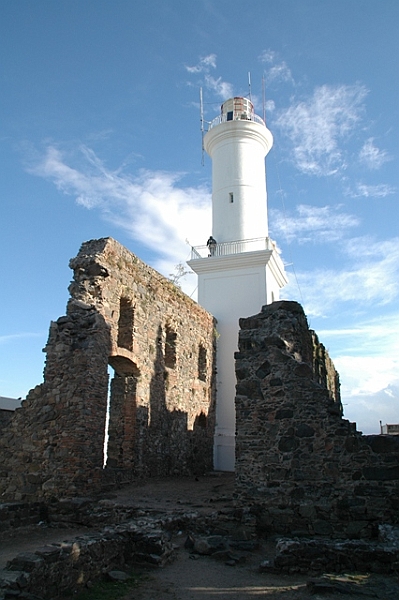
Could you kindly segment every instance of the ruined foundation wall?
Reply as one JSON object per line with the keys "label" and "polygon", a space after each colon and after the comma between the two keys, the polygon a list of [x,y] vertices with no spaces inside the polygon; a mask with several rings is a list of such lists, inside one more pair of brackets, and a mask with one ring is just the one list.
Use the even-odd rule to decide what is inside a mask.
{"label": "ruined foundation wall", "polygon": [[399,441],[391,436],[364,436],[356,430],[356,425],[342,418],[342,407],[339,394],[339,378],[325,349],[308,326],[302,307],[294,302],[280,301],[264,307],[258,315],[240,320],[239,351],[236,355],[237,392],[236,399],[237,434],[236,449],[236,482],[238,498],[243,502],[252,504],[257,512],[259,527],[265,531],[303,535],[316,534],[340,537],[374,537],[378,523],[396,523],[399,513]]}
{"label": "ruined foundation wall", "polygon": [[[45,351],[47,356],[43,383],[32,390],[3,431],[0,441],[0,493],[6,502],[93,493],[139,476],[199,473],[212,468],[215,393],[214,384],[215,342],[213,317],[184,294],[171,282],[149,267],[113,239],[105,238],[84,243],[77,256],[69,263],[74,272],[66,315],[52,323]],[[104,443],[108,390],[108,364],[113,372],[110,389],[108,463],[103,470]]]}

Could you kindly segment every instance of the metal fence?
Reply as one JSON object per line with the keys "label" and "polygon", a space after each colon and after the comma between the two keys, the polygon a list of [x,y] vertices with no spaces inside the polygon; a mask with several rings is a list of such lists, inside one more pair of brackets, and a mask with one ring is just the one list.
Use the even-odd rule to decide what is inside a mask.
{"label": "metal fence", "polygon": [[274,242],[270,238],[266,237],[267,238],[258,238],[221,243],[217,243],[213,246],[197,246],[191,248],[191,260],[224,256],[238,254],[245,252],[249,252],[263,250],[273,250],[275,246]]}

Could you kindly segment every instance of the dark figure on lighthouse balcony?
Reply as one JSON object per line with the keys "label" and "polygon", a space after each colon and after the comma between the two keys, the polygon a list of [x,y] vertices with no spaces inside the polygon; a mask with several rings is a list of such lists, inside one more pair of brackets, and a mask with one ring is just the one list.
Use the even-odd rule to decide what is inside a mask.
{"label": "dark figure on lighthouse balcony", "polygon": [[211,236],[210,236],[207,242],[207,245],[209,250],[209,254],[208,256],[210,257],[215,255],[216,246],[217,244],[216,240]]}

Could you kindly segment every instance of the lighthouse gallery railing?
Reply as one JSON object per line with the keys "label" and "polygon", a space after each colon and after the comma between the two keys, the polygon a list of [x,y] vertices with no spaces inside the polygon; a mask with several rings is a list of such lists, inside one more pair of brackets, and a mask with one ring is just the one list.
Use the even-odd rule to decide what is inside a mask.
{"label": "lighthouse gallery railing", "polygon": [[259,116],[254,113],[250,114],[251,113],[245,113],[238,115],[234,114],[231,118],[227,112],[226,114],[222,114],[218,116],[210,122],[208,124],[208,131],[217,125],[224,122],[231,121],[241,120],[246,121],[252,121],[260,124],[265,126],[264,120]]}
{"label": "lighthouse gallery railing", "polygon": [[202,246],[191,247],[191,260],[224,256],[262,250],[272,250],[276,249],[275,242],[268,237],[264,238],[258,238],[220,243],[216,243],[215,247]]}

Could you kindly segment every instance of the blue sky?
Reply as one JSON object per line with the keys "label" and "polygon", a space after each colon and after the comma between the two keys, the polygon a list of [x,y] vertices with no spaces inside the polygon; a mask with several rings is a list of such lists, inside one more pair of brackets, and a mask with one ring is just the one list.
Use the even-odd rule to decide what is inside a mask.
{"label": "blue sky", "polygon": [[[248,95],[248,71],[257,112],[262,116],[262,76],[266,84],[266,118],[275,143],[266,160],[270,234],[280,246],[290,281],[282,296],[302,302],[311,326],[328,349],[340,373],[345,414],[365,432],[378,432],[379,422],[399,422],[399,347],[398,106],[399,3],[395,0],[251,0],[245,3],[234,0],[148,0],[144,3],[133,0],[2,0],[0,7],[0,165],[1,231],[0,396],[20,397],[41,381],[49,323],[65,313],[71,272],[67,265],[85,239],[112,236],[166,276],[189,257],[189,244],[204,244],[210,232],[211,159],[202,166],[198,89],[203,86],[205,119],[210,120],[218,114],[220,103],[232,95]],[[187,276],[182,285],[189,294],[195,291],[195,278]]]}

